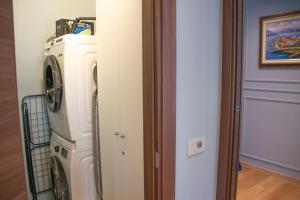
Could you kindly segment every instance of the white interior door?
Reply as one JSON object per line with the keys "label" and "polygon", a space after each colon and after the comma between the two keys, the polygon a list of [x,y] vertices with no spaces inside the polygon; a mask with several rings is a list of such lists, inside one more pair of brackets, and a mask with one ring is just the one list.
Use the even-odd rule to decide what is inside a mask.
{"label": "white interior door", "polygon": [[97,17],[98,63],[99,90],[100,134],[102,171],[103,179],[103,188],[104,200],[144,200],[144,194],[143,137],[143,108],[142,65],[142,0],[97,0]]}

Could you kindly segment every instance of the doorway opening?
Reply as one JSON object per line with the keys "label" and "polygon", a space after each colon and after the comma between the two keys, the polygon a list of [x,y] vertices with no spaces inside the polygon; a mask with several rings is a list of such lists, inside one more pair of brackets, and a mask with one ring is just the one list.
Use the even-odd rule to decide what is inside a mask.
{"label": "doorway opening", "polygon": [[300,62],[299,50],[300,34],[298,25],[300,4],[292,0],[287,1],[267,0],[262,1],[252,0],[224,0],[223,7],[223,41],[222,84],[220,138],[217,199],[221,200],[235,199],[239,200],[250,199],[287,199],[291,200],[300,198],[300,160],[297,154],[300,150],[300,129],[298,121],[300,114]]}
{"label": "doorway opening", "polygon": [[[45,107],[45,111],[49,112],[58,123],[52,123],[46,130],[38,117],[35,118],[35,128],[40,136],[40,129],[48,133],[51,127],[53,134],[57,128],[61,132],[46,145],[54,144],[50,148],[52,157],[58,156],[62,165],[67,169],[71,165],[83,169],[88,169],[89,173],[82,173],[85,180],[96,182],[100,180],[97,175],[93,177],[94,173],[99,175],[99,167],[94,171],[92,162],[99,163],[99,152],[98,145],[91,140],[98,141],[90,137],[92,132],[97,138],[99,131],[91,128],[97,129],[98,123],[97,101],[97,87],[94,82],[96,57],[94,45],[94,36],[89,35],[77,35],[91,40],[87,46],[92,49],[60,46],[72,41],[72,45],[77,43],[80,39],[73,40],[75,36],[75,29],[71,32],[66,30],[69,34],[63,36],[59,34],[47,41],[53,33],[56,20],[68,21],[68,25],[72,21],[61,17],[73,19],[79,16],[93,16],[104,13],[95,10],[97,1],[81,1],[70,7],[68,3],[57,4],[51,1],[47,2],[47,6],[35,0],[25,3],[5,0],[0,3],[0,12],[3,16],[2,20],[4,27],[0,35],[0,40],[6,43],[0,46],[1,55],[0,64],[4,63],[1,75],[4,82],[1,92],[7,97],[0,100],[3,122],[0,126],[4,131],[1,137],[6,139],[1,141],[1,158],[6,164],[0,166],[0,172],[1,176],[0,181],[1,185],[6,186],[0,188],[0,199],[20,198],[24,199],[31,198],[29,192],[36,193],[33,187],[25,185],[29,175],[24,168],[23,157],[27,160],[22,150],[22,144],[25,133],[20,133],[20,129],[18,110],[22,111],[22,107],[18,109],[18,100],[31,94],[43,94],[38,96],[42,99],[46,94],[49,102],[48,111],[43,101],[42,106],[31,106],[36,108]],[[139,100],[140,125],[144,122],[142,130],[134,129],[140,135],[141,142],[134,143],[141,145],[141,149],[130,154],[119,151],[118,161],[125,155],[133,156],[135,152],[145,157],[141,159],[129,159],[139,162],[140,181],[139,188],[130,188],[131,194],[139,193],[140,198],[125,198],[121,195],[120,199],[171,200],[175,198],[175,175],[176,93],[176,43],[176,0],[160,0],[156,1],[146,0],[137,0],[135,5],[126,3],[121,4],[109,3],[102,1],[105,5],[104,10],[115,15],[104,21],[111,29],[113,25],[123,30],[118,32],[118,42],[112,41],[127,49],[123,52],[133,53],[128,48],[135,47],[133,42],[139,42],[138,47],[139,63],[133,66],[138,66],[140,74],[133,70],[139,77],[141,81],[133,86],[138,86],[141,92],[137,94],[132,90],[124,92],[120,96],[125,97],[139,95]],[[76,196],[81,199],[86,199],[96,194],[97,187],[91,187],[84,181],[76,181],[76,177],[68,180],[75,184],[66,183],[66,177],[82,174],[65,170],[65,173],[55,173],[62,180],[48,185],[49,187],[54,186],[57,197],[67,198],[77,193],[86,197]],[[83,95],[75,95],[71,98],[64,98],[73,100],[84,99],[77,108],[72,110],[72,115],[66,112],[65,101],[61,101],[61,96],[80,90],[84,91],[87,87],[88,92]],[[123,60],[117,64],[118,68],[122,64],[122,80],[128,85],[128,81],[137,80],[133,76],[126,77],[132,68],[131,61],[138,56],[127,56],[123,54]],[[111,136],[122,143],[123,148],[127,143],[123,141],[134,141],[136,137],[131,137],[133,131],[126,131],[130,136],[111,131]],[[128,116],[122,118],[128,120],[133,124],[137,124],[137,120],[132,120],[132,109],[127,108],[125,103],[131,103],[136,110],[136,106],[127,97],[126,101],[118,101]],[[24,21],[33,21],[37,13],[43,13],[39,19],[39,23],[35,25],[35,29],[23,30]],[[84,119],[72,124],[72,138],[69,134],[69,129],[65,113],[71,118]],[[73,134],[80,132],[78,126],[83,127],[88,136],[79,141]],[[125,186],[130,186],[134,184],[126,184],[130,178],[127,172],[121,171],[123,176],[127,174],[128,180],[122,176],[122,180],[126,180],[125,184],[120,187],[127,197],[129,192],[124,190]],[[120,54],[120,49],[114,48],[109,57],[115,61]],[[86,193],[69,187],[78,184],[84,185]],[[138,28],[134,27],[124,28],[124,25],[133,25],[131,17],[138,23]],[[32,122],[24,117],[24,129],[31,130],[28,125]],[[116,167],[130,169],[134,176],[136,171],[128,165],[119,165]],[[69,157],[75,155],[74,147],[78,148],[76,154],[90,159],[81,159],[77,155],[75,160]],[[41,156],[38,160],[48,166],[47,156]],[[56,55],[57,61],[47,59],[47,53]],[[37,115],[49,124],[44,115],[35,108]],[[67,66],[72,68],[71,73],[56,68],[64,66],[63,70]],[[51,177],[51,171],[39,166],[39,168]],[[89,162],[81,165],[77,163],[69,163],[77,160]],[[122,19],[117,23],[112,23],[116,15]],[[126,19],[131,23],[125,23],[125,19],[122,14],[131,15]],[[78,54],[79,50],[89,51],[92,55],[84,53]],[[89,65],[81,71],[74,72],[81,69],[82,63]],[[52,168],[62,168],[55,161]],[[82,79],[89,79],[80,84],[77,75]],[[68,50],[77,55],[63,54]],[[78,62],[74,60],[83,58],[85,56],[84,62]],[[139,38],[135,38],[132,32],[138,33]],[[85,113],[76,111],[84,107]],[[66,73],[72,82],[66,81]],[[45,72],[43,77],[43,65],[45,61]],[[45,179],[34,179],[39,183]],[[67,56],[71,62],[64,62]],[[42,196],[46,198],[49,194],[43,193]],[[108,4],[112,5],[112,10],[108,9]],[[135,10],[133,12],[125,10],[127,8]],[[58,35],[66,39],[56,39]],[[71,87],[63,87],[69,82]],[[103,58],[102,61],[100,70],[103,70]],[[112,78],[121,77],[113,74]],[[99,18],[103,22],[103,18],[101,14]],[[98,74],[104,73],[98,69]],[[88,27],[81,24],[81,28]],[[54,51],[49,53],[50,47]],[[130,37],[129,41],[124,35]],[[139,14],[138,18],[133,14]],[[90,153],[94,149],[96,153]],[[82,106],[82,102],[87,103]],[[90,122],[94,122],[93,127]],[[52,179],[48,178],[49,183]],[[130,123],[121,123],[126,125]],[[112,100],[116,99],[115,95]],[[64,118],[64,122],[60,117]],[[115,119],[111,122],[115,123]]]}

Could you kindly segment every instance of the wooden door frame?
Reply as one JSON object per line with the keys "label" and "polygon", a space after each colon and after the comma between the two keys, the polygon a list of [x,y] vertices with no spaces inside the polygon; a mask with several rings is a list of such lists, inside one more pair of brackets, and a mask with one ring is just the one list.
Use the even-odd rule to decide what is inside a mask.
{"label": "wooden door frame", "polygon": [[240,123],[241,91],[242,69],[243,35],[243,0],[223,0],[223,30],[222,66],[221,106],[220,117],[220,125],[219,148],[218,173],[217,178],[217,193],[216,200],[232,200],[236,199],[237,175],[237,164],[239,157]]}
{"label": "wooden door frame", "polygon": [[143,0],[143,84],[144,130],[144,168],[145,200],[175,200],[175,163],[176,141],[176,0]]}
{"label": "wooden door frame", "polygon": [[13,23],[13,6],[11,0],[2,0],[0,3],[0,23],[2,27],[0,31],[0,97],[1,95],[0,104],[0,199],[20,199],[24,200],[28,198],[26,183],[26,179],[22,149],[21,135],[20,132],[19,115],[17,89],[15,54],[14,30]]}

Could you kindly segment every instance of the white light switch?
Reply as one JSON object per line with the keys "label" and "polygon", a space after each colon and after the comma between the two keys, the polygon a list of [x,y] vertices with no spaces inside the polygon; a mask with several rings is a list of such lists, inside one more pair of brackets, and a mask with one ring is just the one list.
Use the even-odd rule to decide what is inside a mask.
{"label": "white light switch", "polygon": [[192,156],[200,153],[205,151],[205,137],[202,137],[198,138],[190,139],[188,142],[188,156]]}

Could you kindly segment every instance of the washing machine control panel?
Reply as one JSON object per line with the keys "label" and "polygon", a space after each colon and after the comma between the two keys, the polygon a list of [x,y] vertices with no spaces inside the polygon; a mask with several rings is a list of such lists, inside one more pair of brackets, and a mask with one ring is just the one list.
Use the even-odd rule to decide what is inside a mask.
{"label": "washing machine control panel", "polygon": [[66,159],[67,159],[68,155],[68,151],[64,148],[62,148],[61,152],[61,156]]}
{"label": "washing machine control panel", "polygon": [[57,155],[58,155],[62,158],[68,160],[69,155],[69,151],[65,148],[64,147],[59,145],[56,145],[52,147],[54,151],[52,152]]}

